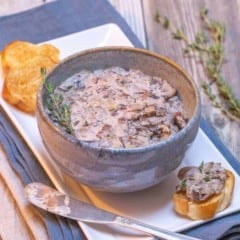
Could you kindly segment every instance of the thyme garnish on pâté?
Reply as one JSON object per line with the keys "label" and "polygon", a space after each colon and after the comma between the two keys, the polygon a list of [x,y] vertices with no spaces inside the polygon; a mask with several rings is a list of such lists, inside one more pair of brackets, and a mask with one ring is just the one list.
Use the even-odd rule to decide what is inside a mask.
{"label": "thyme garnish on p\u00e2t\u00e9", "polygon": [[73,132],[72,126],[71,123],[71,116],[69,106],[63,102],[63,95],[54,93],[54,87],[52,83],[47,81],[46,78],[46,68],[41,68],[40,70],[42,78],[43,78],[43,87],[45,88],[47,95],[47,100],[46,104],[48,112],[48,114],[53,121],[57,123],[68,133],[72,134]]}
{"label": "thyme garnish on p\u00e2t\u00e9", "polygon": [[189,56],[194,56],[198,59],[200,59],[205,72],[207,76],[208,80],[203,83],[202,87],[205,93],[209,98],[215,107],[218,108],[227,116],[232,120],[234,120],[240,124],[240,99],[235,97],[231,88],[227,83],[223,77],[221,72],[221,68],[223,64],[224,56],[224,47],[225,31],[225,27],[223,23],[212,20],[207,17],[208,9],[205,7],[203,7],[200,12],[200,18],[203,26],[202,31],[197,33],[195,37],[194,41],[190,41],[182,30],[178,28],[173,27],[167,17],[161,17],[158,11],[155,16],[155,21],[161,24],[165,29],[169,29],[171,31],[173,39],[180,40],[185,43],[185,48],[183,49],[183,53]]}

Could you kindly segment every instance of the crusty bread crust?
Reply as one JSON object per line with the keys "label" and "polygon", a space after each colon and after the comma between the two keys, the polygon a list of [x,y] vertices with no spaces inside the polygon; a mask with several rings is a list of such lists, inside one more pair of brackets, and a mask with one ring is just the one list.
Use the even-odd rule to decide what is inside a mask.
{"label": "crusty bread crust", "polygon": [[231,201],[235,182],[235,178],[232,172],[228,170],[226,170],[227,174],[227,177],[224,188],[220,194],[215,195],[204,201],[200,202],[190,201],[186,196],[184,192],[175,192],[173,196],[174,210],[179,214],[194,220],[201,220],[213,218],[216,213],[221,211],[228,207]]}
{"label": "crusty bread crust", "polygon": [[2,76],[4,80],[3,84],[2,93],[3,98],[9,103],[26,112],[31,113],[35,111],[36,103],[36,99],[37,91],[42,81],[42,77],[39,70],[43,67],[48,71],[54,67],[59,61],[59,50],[55,47],[49,44],[37,45],[29,42],[19,41],[13,41],[6,46],[1,53],[1,66]]}

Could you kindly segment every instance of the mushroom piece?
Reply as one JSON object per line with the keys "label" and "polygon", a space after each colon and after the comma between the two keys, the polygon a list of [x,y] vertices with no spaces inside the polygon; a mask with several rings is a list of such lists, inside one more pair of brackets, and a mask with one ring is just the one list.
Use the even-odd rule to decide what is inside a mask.
{"label": "mushroom piece", "polygon": [[173,119],[173,123],[180,129],[182,129],[186,126],[187,122],[184,117],[182,113],[181,112],[177,112],[174,116]]}
{"label": "mushroom piece", "polygon": [[126,120],[130,120],[134,121],[139,119],[140,118],[140,114],[137,112],[128,112],[124,115],[124,119]]}
{"label": "mushroom piece", "polygon": [[167,99],[171,98],[172,97],[176,94],[176,89],[171,86],[170,84],[165,81],[164,80],[162,87],[162,92],[163,90],[162,96]]}
{"label": "mushroom piece", "polygon": [[178,175],[177,175],[180,180],[182,180],[186,178],[190,178],[194,176],[195,175],[200,174],[200,169],[197,167],[193,166],[189,166],[187,167],[183,167],[183,168],[179,170]]}
{"label": "mushroom piece", "polygon": [[156,114],[156,106],[154,105],[150,105],[148,106],[144,109],[143,114],[144,117],[149,117],[157,115]]}
{"label": "mushroom piece", "polygon": [[161,139],[165,139],[169,137],[171,133],[171,130],[169,125],[165,124],[161,124],[159,127],[159,131],[160,133]]}
{"label": "mushroom piece", "polygon": [[140,104],[142,103],[135,103],[137,104],[132,104],[128,105],[127,110],[127,112],[141,111],[142,110],[146,107],[146,104],[144,103]]}

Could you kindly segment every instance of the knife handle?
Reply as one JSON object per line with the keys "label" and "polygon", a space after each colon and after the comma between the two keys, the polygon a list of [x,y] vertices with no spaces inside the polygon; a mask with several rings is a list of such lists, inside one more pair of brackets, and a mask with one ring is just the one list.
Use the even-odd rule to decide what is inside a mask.
{"label": "knife handle", "polygon": [[164,240],[201,240],[201,239],[177,233],[163,229],[159,228],[160,227],[151,226],[147,224],[134,220],[126,218],[119,216],[117,216],[114,221],[114,223],[115,223],[122,226],[127,227],[134,229],[136,229],[149,234],[153,236],[159,237]]}

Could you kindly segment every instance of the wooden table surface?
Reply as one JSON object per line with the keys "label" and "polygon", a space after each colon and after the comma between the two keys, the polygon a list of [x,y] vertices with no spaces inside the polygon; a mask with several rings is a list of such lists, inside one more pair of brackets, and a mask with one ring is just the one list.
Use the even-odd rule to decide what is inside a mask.
{"label": "wooden table surface", "polygon": [[[231,121],[221,113],[218,109],[214,108],[206,95],[202,92],[201,85],[206,77],[201,65],[191,58],[183,57],[182,50],[182,43],[173,40],[170,33],[162,28],[153,18],[158,10],[161,15],[168,17],[174,25],[182,29],[191,40],[200,29],[199,10],[204,4],[209,10],[209,16],[217,20],[224,22],[226,26],[226,37],[224,46],[226,54],[226,60],[223,67],[223,74],[232,88],[236,96],[240,97],[240,50],[239,46],[240,38],[240,29],[238,25],[240,21],[240,0],[143,0],[108,0],[112,4],[126,20],[146,48],[166,56],[178,63],[186,72],[191,77],[192,77],[199,87],[202,101],[202,114],[211,124],[223,142],[229,149],[236,158],[240,161],[240,125],[235,122]],[[20,204],[21,199],[12,199],[11,186],[6,187],[6,183],[2,181],[4,176],[0,175],[0,191],[7,210],[4,213],[1,209],[0,220],[0,239],[30,239],[34,239],[34,233],[29,231],[29,226],[26,220],[26,215],[23,220]],[[0,0],[0,15],[7,15],[43,4],[47,4],[50,1],[42,0]],[[2,160],[5,157],[3,152],[0,151]],[[6,221],[10,216],[15,221]],[[9,233],[5,229],[13,229]],[[28,236],[25,235],[28,231]],[[18,235],[18,238],[13,237]]]}

